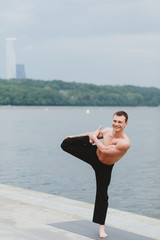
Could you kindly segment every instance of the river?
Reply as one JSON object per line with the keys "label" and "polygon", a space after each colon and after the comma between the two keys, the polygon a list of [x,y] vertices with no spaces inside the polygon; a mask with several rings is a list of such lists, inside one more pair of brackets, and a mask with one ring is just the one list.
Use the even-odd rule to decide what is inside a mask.
{"label": "river", "polygon": [[65,136],[72,135],[95,130],[100,124],[104,127],[111,127],[112,117],[115,111],[120,110],[126,111],[129,115],[129,122],[125,130],[131,141],[131,147],[127,153],[120,161],[116,163],[113,169],[111,183],[109,189],[109,207],[160,219],[160,159],[160,108],[156,107],[93,107],[0,107],[0,183],[57,195],[90,203],[94,203],[95,197],[95,177],[93,171],[90,166],[66,153],[61,150],[60,146],[61,142]]}

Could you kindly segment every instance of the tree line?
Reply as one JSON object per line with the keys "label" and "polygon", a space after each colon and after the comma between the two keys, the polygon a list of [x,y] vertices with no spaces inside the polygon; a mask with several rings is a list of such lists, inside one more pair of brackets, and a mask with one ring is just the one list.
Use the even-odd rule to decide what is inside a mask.
{"label": "tree line", "polygon": [[152,87],[141,87],[129,85],[119,86],[87,84],[87,83],[66,82],[61,80],[54,80],[50,81],[27,79],[12,79],[10,80],[0,79],[0,105],[7,105],[40,106],[160,106],[160,89]]}

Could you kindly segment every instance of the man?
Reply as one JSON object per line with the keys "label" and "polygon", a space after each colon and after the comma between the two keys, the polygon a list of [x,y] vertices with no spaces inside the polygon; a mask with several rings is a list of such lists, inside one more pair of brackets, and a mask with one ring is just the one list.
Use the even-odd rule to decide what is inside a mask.
{"label": "man", "polygon": [[[112,128],[106,128],[102,130],[102,125],[96,131],[78,135],[74,136],[69,136],[64,139],[61,145],[62,149],[67,152],[82,160],[91,165],[95,172],[97,189],[94,209],[93,222],[100,224],[99,229],[99,234],[102,239],[108,236],[105,232],[105,223],[106,215],[108,207],[108,196],[107,192],[110,182],[112,169],[115,162],[119,161],[124,155],[130,147],[130,141],[126,134],[124,133],[124,129],[128,122],[128,116],[126,112],[122,111],[118,111],[113,115]],[[99,140],[99,139],[103,139],[103,143]]]}

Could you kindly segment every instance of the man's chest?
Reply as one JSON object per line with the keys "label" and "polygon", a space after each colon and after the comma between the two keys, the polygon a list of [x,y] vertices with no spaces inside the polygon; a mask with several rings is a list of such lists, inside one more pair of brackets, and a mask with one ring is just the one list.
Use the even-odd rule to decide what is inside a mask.
{"label": "man's chest", "polygon": [[112,137],[108,135],[105,135],[103,138],[103,144],[107,146],[108,145],[117,145],[118,141],[117,139]]}

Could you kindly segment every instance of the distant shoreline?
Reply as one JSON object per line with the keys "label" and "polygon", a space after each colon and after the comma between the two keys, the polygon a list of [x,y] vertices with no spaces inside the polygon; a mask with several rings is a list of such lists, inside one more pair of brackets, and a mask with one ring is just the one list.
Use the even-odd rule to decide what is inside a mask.
{"label": "distant shoreline", "polygon": [[153,87],[139,87],[131,85],[118,86],[106,85],[99,85],[83,83],[69,82],[65,82],[61,80],[45,81],[40,80],[24,79],[19,79],[4,80],[0,79],[0,105],[2,106],[6,105],[13,106],[46,106],[44,107],[53,106],[82,106],[86,107],[91,106],[112,106],[118,107],[135,106],[160,106],[160,89]]}
{"label": "distant shoreline", "polygon": [[75,106],[76,105],[72,106],[68,105],[69,106],[47,106],[39,105],[41,106],[33,105],[28,105],[30,106],[26,105],[0,105],[0,109],[11,109],[16,108],[14,109],[20,108],[18,109],[22,108],[26,108],[30,109],[33,108],[46,109],[63,108],[82,108],[86,109],[93,108],[160,108],[160,106],[77,106],[79,105]]}

